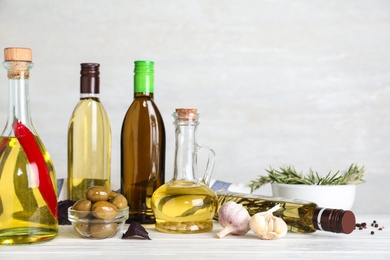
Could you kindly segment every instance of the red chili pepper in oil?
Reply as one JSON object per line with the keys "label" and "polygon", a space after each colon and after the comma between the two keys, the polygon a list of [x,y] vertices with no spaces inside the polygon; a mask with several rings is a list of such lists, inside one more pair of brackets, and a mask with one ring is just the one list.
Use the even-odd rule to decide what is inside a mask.
{"label": "red chili pepper in oil", "polygon": [[31,167],[33,173],[38,186],[39,190],[49,209],[55,218],[58,220],[58,208],[57,199],[50,176],[46,163],[32,132],[21,122],[14,122],[13,127],[14,131],[17,138],[25,152],[30,164],[36,167]]}

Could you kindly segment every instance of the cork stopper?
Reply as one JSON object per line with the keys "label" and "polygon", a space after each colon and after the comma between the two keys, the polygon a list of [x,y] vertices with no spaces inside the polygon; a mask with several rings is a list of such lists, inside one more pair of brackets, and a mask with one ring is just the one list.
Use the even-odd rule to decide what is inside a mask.
{"label": "cork stopper", "polygon": [[11,79],[29,79],[29,70],[32,66],[32,54],[32,50],[28,48],[7,48],[5,49],[4,50],[4,59],[5,61],[11,63],[9,64],[8,73],[8,78]]}
{"label": "cork stopper", "polygon": [[4,60],[7,61],[19,61],[32,62],[32,50],[28,48],[5,48],[4,51]]}
{"label": "cork stopper", "polygon": [[177,120],[180,121],[196,121],[198,116],[197,111],[197,109],[189,109],[179,108],[181,109],[176,109],[177,116]]}

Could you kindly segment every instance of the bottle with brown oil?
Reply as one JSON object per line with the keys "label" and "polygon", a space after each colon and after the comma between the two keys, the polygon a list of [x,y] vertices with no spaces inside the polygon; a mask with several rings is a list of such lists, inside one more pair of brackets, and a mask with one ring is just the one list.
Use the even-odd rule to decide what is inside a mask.
{"label": "bottle with brown oil", "polygon": [[155,223],[153,212],[151,208],[151,197],[154,191],[164,183],[165,163],[165,131],[163,119],[154,100],[154,61],[135,61],[134,76],[134,99],[125,116],[122,127],[121,136],[121,191],[128,201],[129,207],[129,218],[126,223],[136,221],[144,224],[151,223]]}
{"label": "bottle with brown oil", "polygon": [[45,148],[32,123],[30,109],[29,84],[30,70],[33,66],[31,49],[23,48],[7,48],[4,52],[5,61],[3,65],[8,70],[8,116],[7,123],[0,138],[0,245],[28,244],[50,240],[58,235],[58,214],[56,178],[53,165],[50,156]]}
{"label": "bottle with brown oil", "polygon": [[[315,203],[301,200],[267,196],[261,195],[236,193],[225,190],[219,190],[217,191],[219,206],[221,206],[230,200],[246,208],[251,216],[257,213],[266,211],[277,205],[281,206],[277,211],[273,212],[274,216],[282,218],[287,224],[289,231],[303,233],[309,233],[314,232],[317,230],[348,234],[354,230],[356,222],[354,213],[348,210],[324,208],[320,207]],[[218,217],[216,214],[216,220]]]}
{"label": "bottle with brown oil", "polygon": [[[173,115],[174,119],[176,138],[174,176],[172,180],[158,188],[153,194],[152,199],[152,207],[156,220],[156,230],[169,233],[197,233],[210,231],[213,227],[212,220],[217,208],[217,198],[215,194],[208,186],[214,164],[215,155],[214,151],[208,148],[199,146],[196,141],[196,130],[199,123],[198,120],[199,115],[196,109],[177,109]],[[195,174],[197,167],[197,152],[208,152],[208,158],[207,168],[202,180],[196,179]]]}

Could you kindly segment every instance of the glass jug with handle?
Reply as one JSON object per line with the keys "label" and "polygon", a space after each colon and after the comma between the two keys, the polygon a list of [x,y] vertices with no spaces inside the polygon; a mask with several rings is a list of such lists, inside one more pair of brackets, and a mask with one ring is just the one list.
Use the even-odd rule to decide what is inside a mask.
{"label": "glass jug with handle", "polygon": [[[173,115],[174,119],[176,143],[175,150],[175,155],[174,176],[172,180],[163,185],[154,192],[152,198],[152,207],[156,220],[156,230],[169,233],[197,233],[210,231],[213,227],[212,220],[217,208],[218,203],[216,194],[211,189],[208,185],[210,181],[215,159],[215,154],[212,149],[198,145],[196,139],[196,131],[199,124],[197,109],[177,109]],[[204,152],[208,154],[208,158],[206,170],[202,179],[198,179],[195,175],[197,168],[197,156],[198,152]]]}

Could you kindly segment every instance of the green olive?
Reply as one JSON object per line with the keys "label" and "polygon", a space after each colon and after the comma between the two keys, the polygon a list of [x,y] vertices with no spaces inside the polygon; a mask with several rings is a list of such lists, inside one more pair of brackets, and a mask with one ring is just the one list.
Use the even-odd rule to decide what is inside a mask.
{"label": "green olive", "polygon": [[123,209],[127,207],[128,205],[127,199],[121,194],[118,194],[111,199],[111,203],[115,205],[118,209]]}
{"label": "green olive", "polygon": [[92,206],[92,202],[86,199],[82,199],[84,200],[80,200],[75,203],[72,208],[74,210],[78,212],[72,212],[71,214],[79,218],[85,218],[87,217]]}
{"label": "green olive", "polygon": [[83,199],[78,201],[73,205],[72,209],[74,210],[81,211],[90,211],[92,206],[92,202],[91,201],[86,199]]}
{"label": "green olive", "polygon": [[109,199],[112,199],[115,195],[116,197],[117,193],[113,191],[110,191],[109,195]]}
{"label": "green olive", "polygon": [[110,191],[104,187],[102,186],[92,186],[94,187],[90,187],[86,192],[86,198],[93,202],[102,201],[106,201],[108,200]]}
{"label": "green olive", "polygon": [[90,228],[91,236],[95,238],[107,238],[112,236],[117,233],[116,232],[118,225],[117,223],[110,223],[106,224],[94,224],[90,226]]}
{"label": "green olive", "polygon": [[81,236],[85,237],[89,237],[91,235],[90,228],[88,224],[76,224],[75,223],[74,228]]}
{"label": "green olive", "polygon": [[105,201],[99,201],[95,203],[94,203],[92,207],[92,212],[94,216],[101,219],[105,219],[107,220],[112,219],[116,217],[118,213],[116,210],[118,209],[115,205],[109,202]]}

